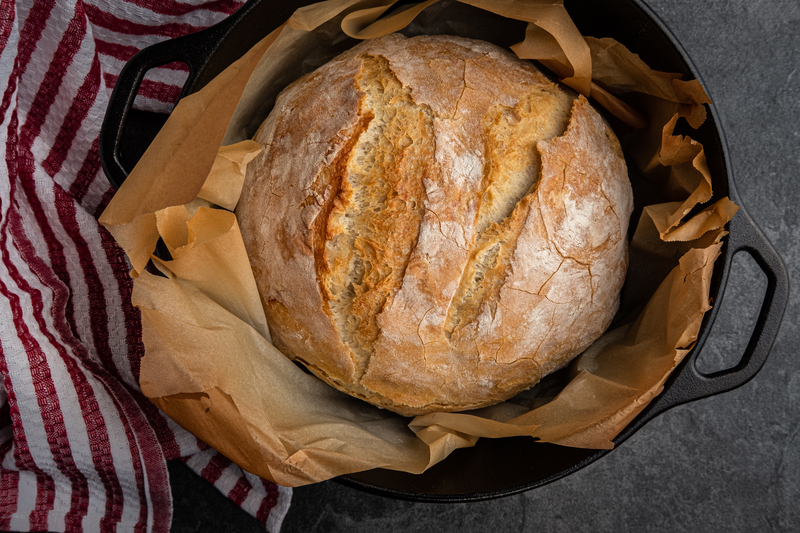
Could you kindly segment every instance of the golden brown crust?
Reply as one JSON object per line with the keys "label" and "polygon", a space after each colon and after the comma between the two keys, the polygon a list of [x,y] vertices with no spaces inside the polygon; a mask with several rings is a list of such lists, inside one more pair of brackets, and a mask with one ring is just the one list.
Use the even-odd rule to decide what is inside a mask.
{"label": "golden brown crust", "polygon": [[469,409],[499,402],[529,387],[579,354],[607,328],[616,310],[627,267],[627,227],[633,200],[618,140],[586,100],[558,88],[532,66],[487,43],[451,37],[405,37],[392,35],[362,43],[285,90],[255,139],[267,148],[251,165],[237,212],[274,341],[281,350],[339,389],[405,415]]}

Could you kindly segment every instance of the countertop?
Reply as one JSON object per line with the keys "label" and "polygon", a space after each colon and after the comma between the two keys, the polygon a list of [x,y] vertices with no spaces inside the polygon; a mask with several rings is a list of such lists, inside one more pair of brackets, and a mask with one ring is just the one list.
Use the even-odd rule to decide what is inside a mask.
{"label": "countertop", "polygon": [[[283,533],[314,532],[436,531],[440,532],[567,531],[800,531],[800,363],[800,297],[793,290],[780,332],[764,367],[752,381],[733,391],[681,406],[660,415],[607,456],[572,475],[535,490],[496,500],[463,504],[428,504],[399,501],[363,493],[332,481],[295,489],[291,509],[283,524]],[[717,111],[728,144],[734,180],[746,209],[772,242],[788,267],[791,286],[800,286],[800,64],[800,2],[796,0],[646,0],[681,42],[696,66]],[[735,366],[744,350],[764,294],[767,278],[745,252],[737,257],[718,321],[698,363],[704,372]],[[173,531],[263,531],[259,524],[178,462],[169,465],[175,502]]]}

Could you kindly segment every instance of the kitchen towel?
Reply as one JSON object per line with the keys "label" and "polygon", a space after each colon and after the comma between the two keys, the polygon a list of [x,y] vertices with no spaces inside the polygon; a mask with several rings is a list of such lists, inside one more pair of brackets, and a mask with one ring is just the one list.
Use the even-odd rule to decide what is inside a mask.
{"label": "kitchen towel", "polygon": [[[291,500],[291,491],[246,473],[164,416],[138,389],[138,372],[143,350],[139,312],[130,303],[132,285],[126,256],[96,220],[114,193],[102,171],[98,154],[99,128],[120,69],[135,52],[151,44],[210,26],[236,10],[243,2],[219,0],[0,0],[0,148],[5,154],[0,168],[0,457],[0,531],[107,531],[168,532],[171,524],[172,505],[166,460],[180,459],[273,532],[278,532]],[[177,63],[150,71],[142,84],[135,108],[165,112],[171,110],[189,70]]]}

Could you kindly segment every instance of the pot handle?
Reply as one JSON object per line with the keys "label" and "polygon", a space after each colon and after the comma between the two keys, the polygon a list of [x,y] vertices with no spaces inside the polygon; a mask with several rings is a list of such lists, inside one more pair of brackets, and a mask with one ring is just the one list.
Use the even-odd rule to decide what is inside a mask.
{"label": "pot handle", "polygon": [[674,378],[672,385],[665,391],[652,415],[680,404],[728,391],[743,385],[755,376],[764,364],[777,334],[789,298],[789,278],[784,264],[772,245],[744,209],[740,209],[739,213],[731,220],[728,244],[721,286],[725,287],[734,255],[742,251],[750,254],[767,277],[768,285],[756,324],[739,363],[734,367],[709,374],[700,373],[695,364],[702,349],[694,349]]}
{"label": "pot handle", "polygon": [[148,70],[174,62],[183,62],[189,67],[189,75],[183,86],[180,96],[182,99],[194,85],[211,52],[206,45],[208,30],[214,30],[213,26],[208,29],[151,45],[134,55],[122,69],[112,92],[101,130],[99,145],[99,154],[104,171],[114,188],[118,189],[129,173],[122,163],[120,156],[120,149],[126,122],[143,79]]}

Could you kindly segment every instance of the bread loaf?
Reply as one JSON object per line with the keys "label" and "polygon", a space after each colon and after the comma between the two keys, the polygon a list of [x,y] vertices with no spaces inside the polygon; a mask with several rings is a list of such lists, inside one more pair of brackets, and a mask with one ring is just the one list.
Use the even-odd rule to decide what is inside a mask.
{"label": "bread loaf", "polygon": [[627,268],[627,227],[632,208],[632,192],[619,142],[602,118],[586,101],[548,79],[531,65],[488,43],[446,36],[404,37],[397,34],[363,42],[285,89],[255,138],[265,149],[249,167],[237,215],[275,346],[329,384],[349,394],[404,415],[473,409],[508,399],[569,362],[604,332],[615,314]]}

